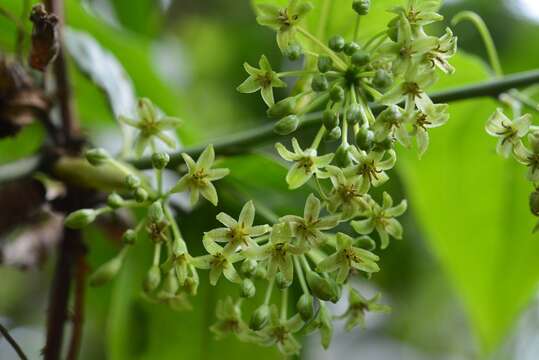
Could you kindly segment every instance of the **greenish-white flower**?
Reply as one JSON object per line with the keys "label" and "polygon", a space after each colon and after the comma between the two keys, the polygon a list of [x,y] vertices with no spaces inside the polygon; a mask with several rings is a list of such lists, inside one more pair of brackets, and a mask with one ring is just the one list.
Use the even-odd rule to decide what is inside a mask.
{"label": "greenish-white flower", "polygon": [[376,141],[382,141],[389,137],[397,140],[402,145],[406,147],[410,147],[410,136],[405,122],[406,120],[403,109],[396,105],[392,105],[387,108],[378,115],[374,124],[373,129]]}
{"label": "greenish-white flower", "polygon": [[520,163],[528,167],[528,171],[527,176],[528,180],[536,184],[539,183],[539,134],[535,132],[528,135],[529,142],[531,149],[528,149],[520,140],[514,145],[513,152],[515,159]]}
{"label": "greenish-white flower", "polygon": [[294,267],[293,266],[293,256],[301,254],[304,252],[302,248],[292,243],[293,236],[293,232],[289,223],[278,223],[273,226],[270,236],[269,242],[261,246],[254,248],[249,248],[243,252],[245,257],[256,260],[263,260],[267,262],[267,270],[268,278],[272,278],[276,275],[278,271],[281,272],[286,280],[291,283],[293,280]]}
{"label": "greenish-white flower", "polygon": [[528,133],[531,122],[531,114],[526,114],[514,120],[512,120],[505,115],[502,109],[498,109],[488,120],[485,128],[488,134],[498,138],[497,148],[497,153],[508,159],[515,145],[519,143],[520,139]]}
{"label": "greenish-white flower", "polygon": [[320,302],[320,308],[316,317],[310,322],[305,326],[305,332],[309,333],[316,330],[319,330],[321,337],[321,343],[325,350],[330,346],[333,330],[333,317],[329,310],[324,302]]}
{"label": "greenish-white flower", "polygon": [[457,39],[449,28],[446,28],[445,34],[436,41],[436,45],[423,55],[423,61],[432,68],[438,67],[442,71],[447,74],[452,74],[455,72],[455,68],[447,61],[456,54],[457,50]]}
{"label": "greenish-white flower", "polygon": [[248,332],[248,326],[242,319],[241,302],[237,300],[233,300],[230,296],[224,300],[220,300],[217,302],[216,313],[217,321],[209,329],[215,334],[217,339],[221,339],[230,334],[233,334],[241,338],[245,336]]}
{"label": "greenish-white flower", "polygon": [[397,104],[404,100],[405,102],[405,109],[409,111],[412,109],[417,107],[416,104],[417,99],[427,97],[426,90],[437,81],[437,77],[436,72],[423,66],[420,66],[416,63],[410,67],[401,80],[396,82],[394,86],[389,90],[384,95],[379,101],[386,106]]}
{"label": "greenish-white flower", "polygon": [[364,297],[354,289],[350,287],[348,299],[348,307],[346,311],[340,318],[346,319],[346,323],[345,327],[347,331],[351,331],[354,327],[359,326],[363,329],[365,328],[365,316],[367,312],[374,312],[386,314],[391,311],[391,307],[379,303],[381,296],[380,292],[370,299]]}
{"label": "greenish-white flower", "polygon": [[281,80],[276,72],[273,71],[270,63],[265,55],[262,55],[259,61],[259,69],[252,66],[247,63],[244,63],[244,67],[249,76],[244,82],[237,87],[237,90],[242,93],[253,93],[260,90],[263,99],[269,108],[275,104],[273,92],[273,88],[279,88],[286,87],[286,83]]}
{"label": "greenish-white flower", "polygon": [[333,188],[328,198],[327,203],[328,209],[331,213],[335,213],[340,210],[342,219],[348,219],[356,215],[357,211],[365,211],[369,206],[367,200],[369,196],[366,194],[368,190],[368,182],[364,181],[362,176],[356,174],[344,173],[342,169],[334,166],[327,166],[327,174],[332,182]]}
{"label": "greenish-white flower", "polygon": [[412,114],[413,134],[415,135],[420,158],[425,152],[429,145],[429,140],[428,129],[439,127],[445,124],[449,120],[448,105],[446,104],[434,104],[429,97],[419,97],[416,102],[418,108],[419,109]]}
{"label": "greenish-white flower", "polygon": [[330,272],[337,271],[336,281],[341,284],[345,282],[352,268],[369,274],[380,270],[376,262],[380,259],[378,256],[367,250],[354,246],[355,240],[351,237],[343,233],[337,233],[336,238],[336,252],[323,260],[317,264],[317,271],[322,272]]}
{"label": "greenish-white flower", "polygon": [[382,206],[378,205],[376,202],[372,201],[368,210],[363,214],[366,218],[362,220],[352,221],[351,224],[355,231],[363,235],[367,235],[376,230],[380,238],[381,244],[381,248],[384,249],[389,245],[389,236],[398,239],[402,239],[403,230],[401,224],[394,218],[402,215],[407,210],[407,204],[406,200],[402,200],[400,204],[396,206],[393,206],[393,201],[389,193],[383,192],[383,202]]}
{"label": "greenish-white flower", "polygon": [[210,284],[215,286],[222,274],[230,281],[234,283],[241,283],[241,279],[236,270],[233,264],[243,259],[243,257],[237,253],[227,254],[222,247],[215,242],[203,242],[204,248],[210,254],[192,258],[192,264],[196,267],[202,269],[208,269],[210,270],[209,274]]}
{"label": "greenish-white flower", "polygon": [[147,98],[143,98],[138,101],[137,113],[138,117],[137,121],[120,115],[119,120],[126,124],[135,128],[139,131],[135,141],[135,153],[137,157],[141,157],[147,147],[147,146],[153,144],[154,140],[158,139],[164,143],[169,147],[173,149],[176,147],[176,140],[165,133],[165,131],[174,129],[181,125],[181,120],[177,118],[165,116],[160,116],[158,111],[154,104]]}
{"label": "greenish-white flower", "polygon": [[217,242],[227,242],[224,251],[227,253],[234,253],[240,246],[243,250],[250,248],[259,247],[253,239],[267,233],[272,229],[268,224],[255,226],[254,227],[255,209],[253,202],[249,200],[243,207],[237,221],[227,214],[222,212],[217,215],[217,220],[221,222],[226,227],[217,228],[205,233],[203,241],[206,243]]}
{"label": "greenish-white flower", "polygon": [[304,324],[304,323],[299,314],[297,314],[287,320],[280,317],[276,306],[272,304],[269,324],[256,333],[257,338],[256,342],[264,346],[271,346],[276,345],[280,352],[286,355],[293,355],[298,354],[301,348],[300,343],[294,338],[293,334],[301,330]]}
{"label": "greenish-white flower", "polygon": [[215,159],[215,153],[212,145],[209,145],[202,153],[196,162],[186,153],[181,154],[187,166],[188,171],[169,192],[176,193],[186,191],[190,191],[190,195],[191,205],[197,204],[200,194],[214,205],[218,204],[218,196],[215,188],[212,182],[221,179],[229,174],[229,169],[223,168],[212,169]]}
{"label": "greenish-white flower", "polygon": [[298,239],[300,247],[309,248],[321,245],[325,240],[325,235],[322,231],[331,229],[338,225],[340,218],[338,215],[332,215],[324,217],[320,217],[321,207],[321,203],[319,199],[312,194],[310,194],[305,205],[303,217],[292,215],[285,216],[279,219],[279,221],[290,223],[297,239]]}
{"label": "greenish-white flower", "polygon": [[347,173],[352,173],[360,176],[363,182],[362,189],[366,189],[365,193],[370,189],[371,185],[375,187],[379,186],[386,182],[389,178],[385,171],[392,169],[396,162],[396,155],[395,151],[391,149],[387,151],[374,151],[366,152],[355,147],[351,147],[350,153],[353,159],[357,164],[344,170]]}
{"label": "greenish-white flower", "polygon": [[323,168],[330,164],[333,158],[334,154],[329,154],[318,156],[316,149],[309,148],[302,150],[296,138],[291,139],[294,152],[289,151],[285,146],[278,142],[275,146],[279,154],[283,159],[294,163],[287,174],[286,179],[290,189],[295,189],[300,187],[306,183],[314,174],[318,175]]}
{"label": "greenish-white flower", "polygon": [[418,27],[422,27],[430,24],[436,22],[443,20],[443,16],[437,13],[442,4],[442,0],[408,0],[406,6],[401,6],[395,7],[390,10],[400,16],[404,16],[409,23],[413,26],[416,33],[418,32]]}
{"label": "greenish-white flower", "polygon": [[256,7],[258,16],[256,21],[260,24],[271,28],[277,32],[277,44],[283,53],[288,47],[296,42],[296,28],[308,12],[312,9],[312,5],[308,2],[297,0],[290,0],[287,7],[281,7],[271,4],[258,4]]}

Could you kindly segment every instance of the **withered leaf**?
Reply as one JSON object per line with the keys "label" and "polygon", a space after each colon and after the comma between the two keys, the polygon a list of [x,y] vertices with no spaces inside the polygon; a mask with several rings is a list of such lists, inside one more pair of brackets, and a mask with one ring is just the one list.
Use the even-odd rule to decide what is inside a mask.
{"label": "withered leaf", "polygon": [[29,59],[30,66],[35,69],[43,72],[47,67],[56,57],[59,50],[58,17],[54,14],[47,12],[43,4],[36,4],[32,9],[30,19],[33,24],[33,28],[31,38],[31,49]]}

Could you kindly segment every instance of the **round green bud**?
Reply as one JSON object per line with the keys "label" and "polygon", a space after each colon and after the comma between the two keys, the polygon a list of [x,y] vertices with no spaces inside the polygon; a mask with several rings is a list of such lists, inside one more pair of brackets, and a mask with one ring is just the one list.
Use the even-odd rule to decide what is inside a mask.
{"label": "round green bud", "polygon": [[340,127],[336,126],[326,135],[326,141],[336,141],[340,139],[342,134],[341,129]]}
{"label": "round green bud", "polygon": [[244,276],[248,277],[252,277],[255,273],[257,269],[257,263],[255,260],[247,259],[242,262],[240,269],[240,271]]}
{"label": "round green bud", "polygon": [[148,196],[148,195],[147,191],[140,187],[136,189],[134,193],[134,197],[137,202],[141,203],[147,200]]}
{"label": "round green bud", "polygon": [[370,7],[370,0],[354,0],[352,6],[353,10],[359,15],[363,16],[368,14]]}
{"label": "round green bud", "polygon": [[530,210],[534,216],[539,216],[539,191],[535,190],[537,191],[534,191],[530,194],[529,201]]}
{"label": "round green bud", "polygon": [[165,168],[166,167],[170,160],[170,156],[166,153],[162,152],[157,152],[159,153],[154,153],[151,158],[154,169],[161,170]]}
{"label": "round green bud", "polygon": [[244,278],[242,282],[241,287],[240,296],[244,298],[251,298],[255,296],[256,292],[256,288],[252,280],[248,278]]}
{"label": "round green bud", "polygon": [[375,73],[375,75],[372,80],[372,84],[379,90],[384,90],[390,87],[391,86],[393,81],[392,78],[388,72],[382,69],[378,69]]}
{"label": "round green bud", "polygon": [[88,150],[85,152],[85,156],[87,160],[90,164],[94,166],[98,166],[103,164],[110,159],[110,156],[107,151],[101,148],[95,148],[97,149],[92,149]]}
{"label": "round green bud", "polygon": [[122,207],[124,203],[124,200],[119,194],[115,193],[111,193],[107,198],[107,204],[110,208],[115,209]]}
{"label": "round green bud", "polygon": [[267,276],[267,271],[265,266],[257,265],[256,269],[254,273],[254,277],[258,279],[265,279]]}
{"label": "round green bud", "polygon": [[331,70],[333,66],[333,61],[329,56],[321,55],[320,57],[319,55],[317,66],[318,64],[318,69],[321,73],[325,73]]}
{"label": "round green bud", "polygon": [[147,215],[150,222],[160,222],[164,217],[164,213],[162,205],[160,201],[155,201],[157,202],[152,203],[148,209]]}
{"label": "round green bud", "polygon": [[383,139],[383,140],[375,142],[373,146],[373,148],[377,151],[384,151],[389,150],[393,148],[393,141],[391,138],[387,137]]}
{"label": "round green bud", "polygon": [[338,85],[334,85],[330,91],[330,100],[336,103],[343,101],[345,97],[345,93],[344,89],[340,86]]}
{"label": "round green bud", "polygon": [[363,123],[363,119],[361,113],[361,109],[359,105],[357,104],[353,104],[348,108],[347,113],[347,118],[346,116],[347,122],[351,125],[359,124],[362,125]]}
{"label": "round green bud", "polygon": [[356,42],[349,42],[345,44],[344,49],[345,54],[351,56],[357,51],[361,48],[360,47]]}
{"label": "round green bud", "polygon": [[149,270],[144,281],[143,286],[144,290],[148,293],[149,293],[156,289],[159,285],[161,281],[161,272],[159,266],[155,265],[153,265]]}
{"label": "round green bud", "polygon": [[345,46],[345,40],[342,36],[338,36],[338,35],[330,38],[328,44],[331,50],[338,52],[344,51],[343,50]]}
{"label": "round green bud", "polygon": [[278,272],[275,277],[275,282],[278,289],[282,290],[286,289],[291,286],[292,283],[293,282],[286,278],[282,272]]}
{"label": "round green bud", "polygon": [[89,282],[90,286],[100,286],[108,282],[114,278],[117,274],[121,268],[123,263],[123,256],[120,254],[115,257],[107,262],[103,264],[94,272],[93,272],[89,278]]}
{"label": "round green bud", "polygon": [[339,125],[339,119],[338,115],[334,110],[330,109],[326,109],[323,113],[322,120],[325,128],[329,131]]}
{"label": "round green bud", "polygon": [[301,318],[305,321],[309,321],[313,317],[314,313],[313,300],[314,300],[312,295],[308,294],[303,294],[298,300],[296,306]]}
{"label": "round green bud", "polygon": [[126,244],[134,244],[136,240],[137,236],[137,235],[136,231],[132,229],[129,229],[125,231],[122,237],[123,242]]}
{"label": "round green bud", "polygon": [[190,295],[194,296],[197,294],[199,283],[199,279],[200,278],[191,276],[191,277],[186,278],[183,287]]}
{"label": "round green bud", "polygon": [[125,181],[126,184],[129,189],[134,190],[140,186],[141,184],[141,179],[136,176],[131,174],[126,176]]}
{"label": "round green bud", "polygon": [[293,113],[297,103],[296,97],[289,97],[278,102],[271,106],[267,111],[267,115],[272,118],[280,118],[284,117]]}
{"label": "round green bud", "polygon": [[359,67],[367,65],[370,61],[370,57],[369,53],[363,50],[356,50],[351,57],[351,60],[353,64]]}
{"label": "round green bud", "polygon": [[72,229],[79,229],[83,228],[96,220],[97,214],[96,210],[92,209],[81,209],[74,212],[70,213],[67,217],[64,222],[65,226]]}
{"label": "round green bud", "polygon": [[270,309],[268,305],[262,305],[256,309],[253,313],[251,317],[249,327],[253,330],[258,331],[256,330],[260,330],[265,327],[269,320],[270,314]]}
{"label": "round green bud", "polygon": [[355,137],[356,144],[360,150],[369,151],[372,149],[374,137],[374,133],[371,131],[365,128],[360,128],[358,133],[357,133]]}
{"label": "round green bud", "polygon": [[299,125],[299,117],[295,115],[290,115],[276,122],[274,126],[274,132],[280,135],[287,135],[292,133],[297,130],[297,129]]}
{"label": "round green bud", "polygon": [[306,276],[308,285],[314,295],[320,300],[336,302],[340,299],[340,289],[334,280],[321,277],[320,275],[313,271],[309,271]]}
{"label": "round green bud", "polygon": [[176,273],[173,269],[167,273],[167,274],[164,281],[163,288],[162,287],[163,292],[169,296],[172,296],[176,294],[179,288],[179,283],[177,278]]}
{"label": "round green bud", "polygon": [[329,86],[329,83],[327,79],[324,75],[318,75],[314,76],[311,83],[311,87],[313,91],[318,92],[322,92],[327,90]]}
{"label": "round green bud", "polygon": [[298,44],[292,44],[284,51],[283,55],[289,59],[289,60],[294,61],[298,60],[301,56],[303,52],[301,46]]}
{"label": "round green bud", "polygon": [[403,117],[402,111],[400,110],[398,106],[394,105],[388,107],[379,114],[376,120],[377,123],[388,124],[392,124],[401,122]]}
{"label": "round green bud", "polygon": [[349,145],[344,145],[344,144],[340,146],[339,146],[337,150],[333,159],[333,163],[337,166],[343,168],[350,166],[352,163],[351,157],[350,159]]}

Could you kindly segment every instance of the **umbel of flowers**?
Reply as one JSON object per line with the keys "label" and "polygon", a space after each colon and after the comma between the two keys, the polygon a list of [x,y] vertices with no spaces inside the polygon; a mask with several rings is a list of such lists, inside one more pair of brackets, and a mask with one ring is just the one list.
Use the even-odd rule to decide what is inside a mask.
{"label": "umbel of flowers", "polygon": [[[86,159],[96,166],[112,166],[124,172],[127,192],[110,194],[106,207],[75,211],[66,220],[66,225],[75,228],[86,226],[98,216],[122,208],[142,208],[146,211],[139,223],[124,234],[124,246],[117,256],[97,269],[89,281],[96,285],[109,281],[119,270],[130,249],[144,233],[154,245],[153,260],[143,285],[143,292],[148,299],[182,310],[189,307],[189,297],[197,294],[200,270],[207,270],[211,285],[225,280],[238,285],[238,296],[221,300],[217,307],[217,322],[210,328],[220,337],[232,333],[240,340],[278,348],[284,355],[297,354],[301,348],[296,335],[319,330],[322,346],[329,347],[335,317],[346,319],[346,330],[365,325],[365,314],[370,311],[387,312],[389,307],[378,303],[380,295],[367,299],[349,284],[350,277],[356,274],[368,278],[379,270],[377,250],[388,247],[391,239],[402,239],[403,229],[397,218],[406,211],[406,200],[395,203],[390,194],[384,192],[380,200],[370,194],[390,179],[387,172],[395,166],[398,148],[415,146],[420,156],[427,150],[430,130],[448,121],[447,105],[433,103],[427,94],[428,88],[437,81],[437,75],[455,71],[448,61],[456,51],[456,39],[448,28],[440,37],[428,34],[426,26],[443,18],[437,13],[441,0],[408,0],[406,5],[389,9],[395,16],[377,35],[359,43],[357,31],[350,40],[336,34],[327,41],[314,36],[304,27],[303,20],[309,15],[312,5],[306,1],[290,0],[286,8],[263,3],[257,6],[258,22],[276,31],[277,44],[283,55],[296,62],[298,70],[278,73],[263,54],[257,67],[245,63],[248,78],[237,88],[242,93],[261,92],[269,117],[275,119],[275,132],[290,135],[301,127],[306,115],[321,111],[321,125],[314,139],[292,139],[291,145],[275,143],[277,153],[291,166],[285,180],[292,190],[312,183],[314,191],[306,200],[303,214],[290,214],[276,218],[273,224],[255,224],[255,203],[248,201],[238,215],[221,213],[216,216],[222,227],[209,230],[200,237],[207,254],[197,256],[191,255],[169,205],[171,194],[188,192],[193,206],[203,197],[217,207],[218,195],[213,183],[226,176],[229,170],[215,167],[215,152],[210,144],[196,160],[187,154],[182,154],[187,171],[171,189],[163,189],[162,172],[171,159],[167,154],[156,151],[156,144],[160,141],[173,148],[176,144],[165,131],[180,124],[178,119],[162,116],[148,99],[139,101],[138,119],[121,119],[137,129],[136,157],[151,151],[155,177],[153,182],[138,174],[123,162],[98,149],[88,150]],[[506,152],[509,145],[522,162],[530,161],[534,152],[520,145],[522,121],[499,125],[493,131],[506,139],[500,147]],[[368,0],[351,1],[350,12],[367,21],[370,4]],[[289,96],[276,102],[272,89],[286,87],[288,77],[298,81]],[[336,302],[347,293],[349,308],[344,314],[331,315],[329,304]],[[263,299],[253,312],[246,314],[243,305],[257,293],[262,291]],[[336,151],[323,153],[321,142],[335,142]],[[302,293],[294,300],[290,290],[295,285]]]}

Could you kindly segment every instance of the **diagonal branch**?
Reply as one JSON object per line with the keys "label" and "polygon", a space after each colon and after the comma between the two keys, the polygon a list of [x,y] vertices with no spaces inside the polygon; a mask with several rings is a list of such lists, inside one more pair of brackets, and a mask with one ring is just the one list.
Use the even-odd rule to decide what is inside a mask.
{"label": "diagonal branch", "polygon": [[9,344],[10,344],[21,360],[26,360],[28,359],[17,342],[15,340],[9,333],[7,329],[1,324],[0,325],[0,334],[1,334],[5,337]]}
{"label": "diagonal branch", "polygon": [[[434,102],[443,103],[486,97],[496,97],[502,93],[514,88],[519,88],[539,83],[539,70],[530,71],[519,73],[475,84],[455,88],[430,94],[430,96]],[[266,124],[225,138],[214,142],[213,141],[215,152],[220,155],[232,155],[246,152],[256,147],[264,145],[281,137],[273,131],[273,123]],[[180,152],[184,152],[196,157],[201,154],[206,145],[192,147],[187,148],[177,153],[171,154],[171,160],[168,165],[169,168],[174,168],[181,164]],[[303,130],[315,127],[321,125],[321,111],[304,116],[299,126],[299,130]],[[141,169],[147,169],[152,167],[151,160],[148,156],[139,160],[130,161],[134,166]],[[382,107],[373,107],[374,112],[380,111]]]}

